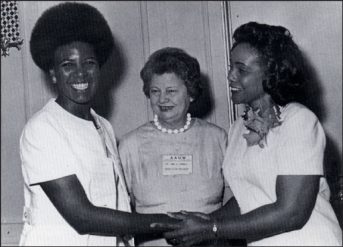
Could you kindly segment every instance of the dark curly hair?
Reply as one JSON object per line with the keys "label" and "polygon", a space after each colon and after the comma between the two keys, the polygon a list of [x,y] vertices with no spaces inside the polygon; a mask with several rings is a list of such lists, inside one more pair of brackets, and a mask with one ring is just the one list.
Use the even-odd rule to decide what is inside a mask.
{"label": "dark curly hair", "polygon": [[52,7],[45,11],[36,23],[33,29],[30,42],[30,49],[33,60],[41,69],[47,72],[53,66],[54,51],[60,46],[68,44],[74,41],[80,41],[88,43],[94,47],[94,51],[100,66],[104,64],[110,55],[114,45],[114,39],[111,30],[102,14],[95,8],[85,3],[66,2]]}
{"label": "dark curly hair", "polygon": [[150,82],[154,74],[161,75],[165,73],[175,73],[179,78],[183,80],[187,89],[189,95],[196,101],[202,93],[202,87],[199,61],[198,63],[197,59],[189,55],[181,49],[172,47],[167,47],[156,51],[152,54],[150,56],[148,60],[145,64],[140,73],[141,78],[144,84],[143,89],[144,94],[149,98],[150,94],[149,90]]}
{"label": "dark curly hair", "polygon": [[259,55],[263,64],[266,66],[266,80],[263,81],[263,87],[265,92],[271,95],[272,98],[276,104],[283,106],[290,102],[303,102],[305,95],[305,85],[307,81],[305,74],[304,59],[298,47],[293,40],[289,30],[281,26],[275,26],[253,22],[249,22],[238,27],[233,34],[233,38],[234,42],[232,48],[233,50],[239,43],[248,43]]}

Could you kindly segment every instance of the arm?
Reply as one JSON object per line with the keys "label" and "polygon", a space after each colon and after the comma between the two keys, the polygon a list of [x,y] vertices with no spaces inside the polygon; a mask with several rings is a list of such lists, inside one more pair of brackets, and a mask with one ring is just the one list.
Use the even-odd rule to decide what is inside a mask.
{"label": "arm", "polygon": [[119,211],[101,207],[96,207],[89,201],[83,188],[76,175],[72,175],[45,182],[39,184],[59,212],[70,225],[80,234],[88,234],[108,236],[119,236],[127,234],[150,233],[162,232],[163,229],[158,230],[150,227],[151,222],[167,222],[171,223],[177,221],[162,214],[147,214],[145,215]]}
{"label": "arm", "polygon": [[[230,218],[222,217],[215,220],[218,229],[216,238],[222,239],[246,239],[249,241],[254,241],[285,232],[300,229],[303,227],[308,220],[314,207],[319,187],[319,180],[320,176],[316,175],[283,175],[277,177],[276,184],[276,194],[277,198],[275,202],[260,207],[245,214],[234,216]],[[213,222],[191,215],[189,216],[178,217],[184,221],[180,224],[180,228],[170,232],[167,232],[163,235],[168,239],[178,238],[178,242],[182,245],[191,245],[206,240],[214,240],[216,237],[212,232]]]}
{"label": "arm", "polygon": [[240,210],[237,202],[235,198],[236,197],[231,197],[229,201],[222,207],[215,211],[210,214],[210,217],[213,219],[218,220],[222,218],[231,218],[229,217],[240,215]]}
{"label": "arm", "polygon": [[311,214],[315,204],[319,187],[319,180],[320,176],[314,175],[283,175],[277,177],[276,184],[276,193],[277,199],[275,203],[265,205],[243,215],[234,217],[228,220],[224,219],[218,221],[218,235],[222,237],[229,236],[232,238],[245,238],[249,240],[256,240],[289,231],[301,229],[307,222]]}

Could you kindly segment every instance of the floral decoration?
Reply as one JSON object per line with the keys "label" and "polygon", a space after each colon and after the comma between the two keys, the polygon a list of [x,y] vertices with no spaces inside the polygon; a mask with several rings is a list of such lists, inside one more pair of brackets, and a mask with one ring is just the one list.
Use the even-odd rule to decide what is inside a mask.
{"label": "floral decoration", "polygon": [[243,118],[245,127],[250,131],[242,136],[247,140],[248,146],[252,146],[258,144],[262,148],[264,148],[266,141],[266,137],[270,129],[274,128],[281,125],[280,114],[281,114],[279,105],[275,105],[272,107],[268,108],[262,112],[260,108],[254,110],[248,105],[246,105],[246,108],[242,117]]}

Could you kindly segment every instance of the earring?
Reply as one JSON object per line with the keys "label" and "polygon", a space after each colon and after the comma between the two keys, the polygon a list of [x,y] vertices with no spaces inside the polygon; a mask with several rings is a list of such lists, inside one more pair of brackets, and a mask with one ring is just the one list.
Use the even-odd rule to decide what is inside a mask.
{"label": "earring", "polygon": [[55,85],[57,81],[57,80],[55,76],[52,76],[52,81]]}

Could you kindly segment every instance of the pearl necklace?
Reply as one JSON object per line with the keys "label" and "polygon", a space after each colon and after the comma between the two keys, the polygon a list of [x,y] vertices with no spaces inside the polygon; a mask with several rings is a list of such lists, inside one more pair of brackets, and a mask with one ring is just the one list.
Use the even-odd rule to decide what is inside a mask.
{"label": "pearl necklace", "polygon": [[188,129],[191,122],[191,114],[189,113],[187,113],[187,118],[186,123],[183,128],[177,129],[173,129],[175,130],[163,128],[160,124],[158,120],[158,116],[156,115],[154,115],[154,124],[157,128],[158,129],[164,133],[172,134],[176,134],[181,133]]}

